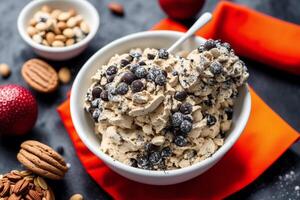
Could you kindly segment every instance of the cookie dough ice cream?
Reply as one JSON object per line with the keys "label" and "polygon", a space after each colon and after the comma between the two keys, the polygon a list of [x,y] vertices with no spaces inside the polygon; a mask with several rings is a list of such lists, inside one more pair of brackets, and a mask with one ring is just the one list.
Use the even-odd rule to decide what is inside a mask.
{"label": "cookie dough ice cream", "polygon": [[232,121],[234,100],[238,93],[238,88],[245,83],[248,77],[248,73],[244,63],[236,56],[228,43],[223,43],[219,41],[207,40],[203,45],[189,53],[186,58],[170,54],[164,49],[147,48],[143,50],[134,48],[127,53],[113,56],[106,65],[101,66],[92,78],[92,84],[87,92],[85,104],[85,108],[94,120],[95,130],[101,141],[100,149],[113,158],[119,161],[138,168],[156,170],[166,170],[186,167],[205,159],[213,154],[223,144],[225,135],[231,126]]}

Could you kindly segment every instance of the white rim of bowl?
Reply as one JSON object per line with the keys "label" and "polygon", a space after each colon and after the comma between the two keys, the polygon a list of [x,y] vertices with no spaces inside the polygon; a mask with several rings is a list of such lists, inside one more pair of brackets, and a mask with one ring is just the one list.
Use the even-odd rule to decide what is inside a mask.
{"label": "white rim of bowl", "polygon": [[[71,92],[70,101],[70,105],[71,117],[75,128],[79,136],[82,141],[88,148],[94,154],[103,161],[108,163],[114,166],[130,173],[144,176],[146,175],[154,177],[160,177],[164,176],[166,177],[179,175],[198,170],[201,167],[207,166],[214,161],[219,159],[225,155],[229,151],[233,145],[241,135],[247,123],[251,110],[251,98],[248,84],[246,84],[247,94],[246,92],[245,103],[250,105],[240,114],[245,116],[241,121],[240,128],[236,131],[237,133],[214,153],[213,155],[204,160],[194,164],[190,166],[179,169],[161,171],[147,170],[132,167],[114,159],[100,150],[101,149],[94,149],[93,145],[89,141],[84,135],[85,130],[78,125],[80,120],[75,113],[75,105],[74,104],[76,100],[73,94],[78,92],[76,91],[80,89],[79,81],[83,76],[91,64],[101,53],[106,51],[121,42],[136,38],[159,35],[160,36],[175,36],[179,37],[183,34],[182,32],[172,31],[146,31],[128,35],[114,41],[108,44],[99,50],[91,57],[87,61],[83,66],[77,75],[73,84]],[[198,36],[195,36],[199,39],[205,39]]]}
{"label": "white rim of bowl", "polygon": [[[100,17],[97,10],[96,9],[92,4],[85,0],[37,0],[33,0],[27,4],[21,11],[18,17],[17,25],[18,29],[19,32],[24,41],[31,46],[37,49],[44,51],[56,53],[70,51],[78,48],[85,45],[86,44],[91,40],[93,39],[97,32],[100,24]],[[41,6],[46,3],[49,2],[56,2],[54,1],[66,2],[66,3],[75,1],[84,6],[89,10],[90,10],[90,13],[94,16],[95,20],[92,25],[88,24],[91,30],[87,36],[81,41],[72,45],[63,47],[53,47],[47,46],[34,42],[32,38],[28,35],[26,30],[23,27],[24,23],[29,23],[27,22],[23,22],[24,16],[37,6]],[[33,12],[32,15],[34,14]]]}

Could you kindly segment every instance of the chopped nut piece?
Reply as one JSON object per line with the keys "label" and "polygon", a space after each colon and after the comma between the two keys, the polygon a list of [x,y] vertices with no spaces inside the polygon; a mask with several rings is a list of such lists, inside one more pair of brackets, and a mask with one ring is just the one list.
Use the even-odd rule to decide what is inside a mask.
{"label": "chopped nut piece", "polygon": [[69,200],[83,200],[83,196],[80,194],[75,194],[71,196]]}
{"label": "chopped nut piece", "polygon": [[69,69],[65,67],[64,67],[60,69],[58,73],[58,77],[60,81],[61,82],[65,84],[68,84],[66,83],[70,82],[71,78],[71,73]]}
{"label": "chopped nut piece", "polygon": [[11,72],[11,71],[10,67],[6,64],[2,63],[1,65],[0,63],[0,75],[4,78],[6,78],[10,76]]}

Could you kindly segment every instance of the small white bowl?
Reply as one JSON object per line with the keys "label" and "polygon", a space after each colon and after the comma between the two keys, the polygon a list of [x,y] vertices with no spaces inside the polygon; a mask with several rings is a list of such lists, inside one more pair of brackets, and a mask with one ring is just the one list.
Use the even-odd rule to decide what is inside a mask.
{"label": "small white bowl", "polygon": [[[127,52],[132,48],[144,48],[148,47],[159,48],[165,48],[171,46],[183,33],[171,31],[148,31],[134,34],[118,39],[102,48],[91,57],[80,70],[74,82],[71,93],[71,100],[70,105],[72,121],[79,136],[85,145],[110,168],[121,175],[135,181],[148,184],[161,185],[166,185],[178,183],[191,179],[203,173],[214,165],[224,156],[237,140],[240,136],[247,122],[250,113],[251,103],[251,98],[247,85],[240,87],[239,94],[234,109],[233,123],[223,146],[218,149],[212,156],[203,161],[197,163],[191,166],[180,169],[161,171],[157,171],[145,170],[132,167],[115,160],[100,150],[100,144],[99,140],[94,132],[93,122],[83,108],[84,100],[87,90],[91,83],[91,77],[99,67],[108,62],[109,58],[116,54],[121,54]],[[191,50],[196,48],[206,40],[200,37],[196,37],[186,41],[182,49]]]}
{"label": "small white bowl", "polygon": [[[87,1],[83,0],[36,0],[30,2],[24,7],[19,15],[18,20],[18,30],[21,36],[26,43],[31,46],[36,53],[41,56],[48,59],[55,60],[66,60],[76,56],[80,54],[87,46],[89,42],[93,39],[97,32],[99,26],[100,20],[98,13],[94,6]],[[90,29],[90,33],[81,41],[70,46],[62,47],[50,47],[39,44],[33,41],[31,37],[27,33],[26,29],[30,20],[33,16],[43,5],[48,5],[53,8],[57,8],[63,10],[67,10],[73,8],[77,11],[78,14],[82,15],[84,19],[88,24]]]}

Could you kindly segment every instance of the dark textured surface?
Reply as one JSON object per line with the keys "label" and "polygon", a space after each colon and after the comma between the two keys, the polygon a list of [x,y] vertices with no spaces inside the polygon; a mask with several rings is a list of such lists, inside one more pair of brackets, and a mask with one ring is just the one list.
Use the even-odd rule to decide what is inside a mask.
{"label": "dark textured surface", "polygon": [[[77,158],[70,140],[54,108],[66,98],[66,92],[70,89],[71,83],[61,87],[54,95],[42,95],[34,93],[39,103],[39,116],[38,121],[33,131],[24,137],[0,138],[0,174],[22,166],[16,161],[16,155],[20,143],[26,139],[36,139],[46,143],[55,148],[63,145],[65,158],[71,165],[70,170],[63,181],[59,181],[51,184],[55,191],[58,199],[67,199],[72,193],[82,193],[86,199],[109,199],[108,195],[89,178]],[[64,66],[71,67],[73,78],[84,62],[98,49],[117,38],[135,32],[146,30],[153,26],[157,21],[165,16],[155,0],[133,0],[121,1],[125,6],[126,16],[122,18],[111,15],[106,8],[107,0],[92,0],[94,4],[100,12],[101,20],[100,30],[91,45],[83,54],[72,60],[64,62],[51,62],[57,69]],[[280,115],[297,130],[300,131],[300,108],[299,104],[300,94],[300,78],[271,70],[261,64],[250,61],[246,61],[249,67],[251,75],[249,82],[263,99]],[[300,144],[298,143],[289,150],[260,177],[246,188],[229,198],[231,199],[299,199],[295,187],[300,184]],[[9,0],[11,1],[0,1],[0,63],[6,63],[10,65],[13,71],[12,76],[6,80],[0,79],[0,84],[11,83],[25,84],[20,75],[21,65],[27,60],[36,56],[22,40],[17,32],[16,23],[18,14],[22,8],[28,1]],[[241,3],[273,16],[296,23],[300,25],[300,1],[296,0],[279,1],[275,0],[237,0]],[[211,0],[205,5],[204,11],[213,9],[217,1]],[[292,173],[296,173],[287,181],[279,180]]]}

